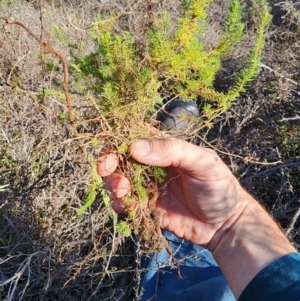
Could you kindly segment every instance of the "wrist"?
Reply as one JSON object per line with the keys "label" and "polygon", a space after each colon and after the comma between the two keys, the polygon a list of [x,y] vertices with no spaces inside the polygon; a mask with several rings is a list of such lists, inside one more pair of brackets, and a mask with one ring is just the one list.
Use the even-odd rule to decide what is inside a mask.
{"label": "wrist", "polygon": [[253,277],[265,267],[277,259],[287,254],[296,251],[276,224],[265,210],[245,191],[241,190],[239,194],[239,202],[235,212],[223,225],[216,233],[210,243],[209,248],[220,267],[236,297],[239,297],[243,290]]}
{"label": "wrist", "polygon": [[207,246],[210,252],[214,253],[220,246],[226,240],[234,233],[237,226],[242,220],[243,215],[248,206],[251,201],[252,203],[252,197],[246,193],[244,189],[238,184],[235,189],[236,193],[235,194],[235,201],[236,205],[227,218],[219,228],[214,235],[210,242]]}

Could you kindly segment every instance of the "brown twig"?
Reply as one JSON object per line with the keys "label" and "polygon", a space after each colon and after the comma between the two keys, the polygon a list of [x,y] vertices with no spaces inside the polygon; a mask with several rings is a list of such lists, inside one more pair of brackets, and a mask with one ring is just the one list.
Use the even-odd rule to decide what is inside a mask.
{"label": "brown twig", "polygon": [[[87,262],[97,251],[97,247],[99,243],[102,239],[105,233],[111,229],[105,229],[100,235],[96,244],[93,245],[93,247],[83,260],[79,263],[79,266],[72,277],[70,278],[63,284],[63,288],[64,288],[71,282],[75,280],[78,275],[79,275],[83,267]],[[108,263],[109,265],[109,262]],[[106,271],[107,273],[107,270]]]}
{"label": "brown twig", "polygon": [[92,135],[89,133],[82,134],[77,132],[74,115],[71,103],[68,87],[69,76],[66,58],[64,54],[61,52],[53,48],[50,42],[42,40],[42,34],[40,38],[36,35],[27,27],[21,22],[19,21],[10,20],[5,17],[0,16],[1,21],[2,20],[6,22],[5,23],[2,28],[4,28],[4,26],[9,24],[13,25],[17,25],[24,29],[28,34],[38,42],[46,54],[53,54],[57,56],[60,60],[62,63],[63,71],[64,75],[63,84],[64,91],[66,103],[67,105],[70,122],[73,132],[76,137],[87,137]]}
{"label": "brown twig", "polygon": [[241,159],[242,160],[246,163],[249,163],[258,165],[262,165],[266,166],[275,165],[281,163],[283,162],[281,160],[273,162],[263,162],[251,160],[251,159],[247,157],[243,157],[239,155],[231,154],[233,153],[225,152],[220,150],[204,139],[201,136],[197,135],[197,139],[198,138],[204,143],[219,153],[232,157]]}

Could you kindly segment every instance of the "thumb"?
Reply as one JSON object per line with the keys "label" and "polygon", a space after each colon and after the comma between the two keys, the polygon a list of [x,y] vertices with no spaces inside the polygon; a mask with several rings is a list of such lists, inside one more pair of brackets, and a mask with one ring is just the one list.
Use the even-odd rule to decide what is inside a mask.
{"label": "thumb", "polygon": [[195,175],[199,176],[203,172],[207,171],[207,168],[214,168],[220,165],[224,168],[225,165],[214,151],[191,144],[185,141],[169,137],[167,138],[155,138],[147,140],[139,140],[132,145],[131,150],[131,154],[134,159],[146,165],[153,165],[161,167],[166,167],[170,166],[179,168],[189,173],[191,176]]}

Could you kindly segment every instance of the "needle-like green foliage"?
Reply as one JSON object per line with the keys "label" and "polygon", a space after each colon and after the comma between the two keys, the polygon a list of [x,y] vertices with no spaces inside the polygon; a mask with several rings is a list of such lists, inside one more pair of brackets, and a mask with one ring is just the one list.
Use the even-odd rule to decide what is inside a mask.
{"label": "needle-like green foliage", "polygon": [[128,137],[127,141],[117,141],[117,145],[127,145],[145,130],[144,124],[156,103],[160,103],[164,95],[161,95],[162,85],[167,94],[180,97],[185,100],[201,97],[208,101],[203,113],[207,117],[208,125],[221,113],[229,109],[232,103],[240,94],[244,92],[248,84],[257,76],[266,33],[271,17],[265,1],[261,0],[253,1],[259,8],[256,18],[259,22],[256,29],[255,42],[249,56],[247,65],[237,76],[235,85],[227,92],[216,91],[213,86],[216,76],[222,65],[222,58],[226,55],[243,39],[245,27],[242,21],[243,13],[240,0],[232,0],[224,27],[223,35],[215,49],[207,49],[201,38],[209,25],[207,14],[207,10],[212,0],[190,0],[182,2],[182,12],[175,25],[168,11],[163,11],[160,16],[154,19],[148,27],[144,39],[144,45],[136,39],[134,34],[127,31],[119,31],[115,30],[118,19],[113,12],[108,19],[98,18],[92,27],[91,34],[95,44],[95,51],[89,55],[76,60],[72,65],[77,82],[85,93],[94,95],[100,110],[112,128],[116,130],[116,136]]}
{"label": "needle-like green foliage", "polygon": [[[155,121],[151,117],[155,104],[161,103],[163,98],[170,95],[187,100],[199,98],[205,99],[206,103],[203,109],[200,127],[211,126],[213,121],[216,117],[229,109],[234,101],[258,75],[266,32],[271,19],[265,0],[253,0],[253,4],[257,7],[256,12],[257,23],[254,43],[250,52],[246,66],[238,74],[234,85],[226,92],[215,91],[214,84],[217,75],[222,65],[222,60],[244,38],[245,26],[242,21],[243,12],[240,0],[232,0],[224,26],[223,34],[218,43],[213,49],[209,49],[201,39],[207,30],[209,23],[207,11],[212,0],[188,0],[182,2],[182,11],[176,22],[167,11],[163,11],[147,23],[143,38],[137,38],[135,33],[124,30],[119,30],[118,17],[113,13],[106,19],[99,16],[96,22],[91,27],[91,36],[94,42],[94,51],[88,55],[76,59],[71,66],[77,85],[88,98],[94,99],[93,104],[104,128],[95,134],[107,148],[115,151],[123,158],[121,166],[124,172],[132,175],[133,193],[143,203],[147,198],[147,190],[144,186],[144,166],[130,163],[127,159],[129,146],[137,137],[147,137],[151,135],[145,124],[155,125]],[[158,182],[163,182],[162,174],[154,174],[149,176],[159,177]]]}

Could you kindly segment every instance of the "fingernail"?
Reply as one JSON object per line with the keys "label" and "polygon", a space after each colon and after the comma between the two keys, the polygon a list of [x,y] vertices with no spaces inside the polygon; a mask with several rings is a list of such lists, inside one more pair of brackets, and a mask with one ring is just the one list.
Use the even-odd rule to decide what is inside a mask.
{"label": "fingernail", "polygon": [[138,141],[134,143],[133,147],[134,149],[134,153],[139,156],[148,156],[151,151],[151,146],[149,141],[147,140],[138,140]]}

